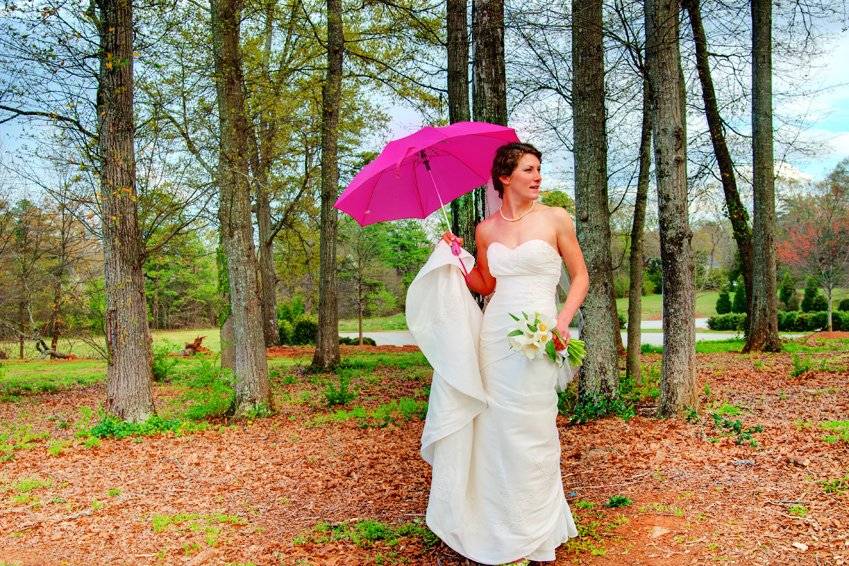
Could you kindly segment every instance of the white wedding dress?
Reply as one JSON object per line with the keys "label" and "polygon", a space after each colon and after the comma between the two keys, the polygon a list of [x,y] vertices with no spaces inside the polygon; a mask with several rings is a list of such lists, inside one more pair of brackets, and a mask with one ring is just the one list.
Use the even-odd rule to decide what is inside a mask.
{"label": "white wedding dress", "polygon": [[[410,330],[434,369],[428,411],[422,438],[421,456],[432,465],[432,479],[426,521],[431,530],[453,549],[467,558],[486,564],[501,564],[521,559],[554,560],[556,547],[578,533],[564,495],[560,467],[560,442],[556,426],[557,402],[555,386],[565,384],[565,373],[546,358],[531,360],[510,348],[506,336],[517,324],[508,314],[539,312],[553,320],[557,315],[555,294],[563,263],[558,253],[545,241],[534,238],[512,249],[497,242],[488,247],[488,264],[497,286],[483,316],[466,288],[457,260],[447,245],[441,242],[409,288],[407,300],[407,320]],[[460,256],[469,269],[474,259],[466,251]]]}

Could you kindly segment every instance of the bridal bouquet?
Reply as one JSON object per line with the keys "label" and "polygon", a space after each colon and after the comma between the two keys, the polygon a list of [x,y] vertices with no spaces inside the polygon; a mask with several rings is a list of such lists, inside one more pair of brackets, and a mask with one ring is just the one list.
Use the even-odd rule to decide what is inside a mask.
{"label": "bridal bouquet", "polygon": [[520,312],[521,316],[508,313],[518,324],[517,328],[509,332],[507,336],[511,348],[520,351],[529,359],[535,359],[544,354],[559,367],[563,367],[567,359],[572,367],[580,365],[585,355],[585,343],[578,339],[570,339],[568,345],[564,345],[563,339],[555,325],[544,319],[538,311],[533,314],[533,318],[524,312]]}

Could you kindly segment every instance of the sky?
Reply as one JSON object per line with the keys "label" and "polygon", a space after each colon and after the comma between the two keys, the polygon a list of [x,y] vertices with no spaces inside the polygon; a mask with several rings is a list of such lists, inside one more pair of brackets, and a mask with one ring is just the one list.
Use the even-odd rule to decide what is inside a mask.
{"label": "sky", "polygon": [[810,117],[811,125],[803,134],[806,139],[823,143],[823,150],[811,159],[799,159],[791,163],[801,171],[815,179],[821,179],[843,158],[849,157],[849,32],[843,32],[836,38],[831,49],[816,61],[815,67],[806,82],[812,87],[823,89],[818,94],[789,102],[785,105],[777,104],[776,112],[806,114]]}
{"label": "sky", "polygon": [[[843,32],[834,37],[823,54],[812,62],[808,76],[802,78],[805,88],[815,92],[811,95],[795,97],[785,101],[776,96],[774,110],[776,114],[800,119],[807,125],[801,136],[802,140],[816,144],[818,148],[813,156],[788,156],[787,163],[776,165],[781,172],[801,179],[814,181],[823,179],[841,159],[849,157],[849,32]],[[390,109],[391,120],[387,139],[392,139],[409,134],[425,124],[423,117],[409,107],[395,106]],[[545,163],[544,184],[563,186],[572,184],[563,180],[572,165],[563,160],[572,160],[571,153],[567,153],[558,161]],[[548,145],[530,138],[522,128],[523,116],[516,113],[510,116],[510,125],[516,128],[520,139],[541,145]],[[784,88],[792,93],[792,88],[775,80],[774,91]],[[776,153],[776,160],[782,157]]]}
{"label": "sky", "polygon": [[[818,180],[824,178],[840,160],[849,156],[849,32],[838,30],[828,44],[827,51],[814,61],[806,77],[801,77],[806,89],[814,94],[786,99],[776,98],[775,107],[776,114],[801,118],[808,126],[801,135],[802,140],[816,143],[819,148],[813,156],[790,155],[781,167],[802,179]],[[24,133],[35,128],[44,129],[33,123],[18,119],[0,125],[0,159],[8,165],[12,160],[2,153],[14,153],[20,157],[26,157],[27,151]],[[387,133],[375,139],[376,150],[384,141],[412,133],[424,124],[424,118],[411,108],[387,102],[391,119]],[[544,184],[551,186],[571,186],[571,154],[562,151],[559,155],[545,161]],[[510,119],[521,138],[544,147],[554,145],[553,140],[531,140],[521,125],[528,120],[520,114],[530,110],[518,110]],[[779,91],[783,85],[778,82],[774,87]],[[15,192],[20,193],[22,189],[18,187]]]}

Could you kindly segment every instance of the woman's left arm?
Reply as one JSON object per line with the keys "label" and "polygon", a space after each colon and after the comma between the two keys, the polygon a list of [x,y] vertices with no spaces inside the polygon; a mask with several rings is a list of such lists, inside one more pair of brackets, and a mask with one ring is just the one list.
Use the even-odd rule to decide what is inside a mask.
{"label": "woman's left arm", "polygon": [[555,217],[558,250],[566,265],[570,279],[570,285],[566,300],[558,316],[557,327],[564,337],[568,337],[568,329],[573,317],[583,302],[587,294],[589,286],[589,277],[583,254],[576,236],[574,224],[569,214],[565,209],[557,207],[550,210]]}

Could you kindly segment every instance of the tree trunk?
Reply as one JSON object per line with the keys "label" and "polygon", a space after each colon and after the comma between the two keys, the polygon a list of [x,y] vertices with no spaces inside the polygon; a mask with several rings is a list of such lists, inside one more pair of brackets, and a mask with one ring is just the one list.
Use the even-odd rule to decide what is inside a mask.
{"label": "tree trunk", "polygon": [[58,352],[58,342],[61,332],[60,327],[61,321],[62,289],[62,280],[65,270],[65,263],[63,259],[60,262],[60,267],[55,275],[57,281],[54,281],[52,306],[48,325],[51,339],[51,349]]}
{"label": "tree trunk", "polygon": [[357,302],[358,318],[358,329],[359,345],[363,346],[363,329],[364,299],[362,274],[360,274],[357,286],[357,294],[358,298]]}
{"label": "tree trunk", "polygon": [[100,158],[103,166],[101,179],[102,223],[106,302],[106,337],[108,357],[106,409],[115,416],[131,422],[143,421],[153,414],[151,337],[148,325],[143,273],[144,249],[138,224],[134,142],[133,89],[133,8],[131,0],[99,0],[100,22],[100,71],[97,95],[97,108]]}
{"label": "tree trunk", "polygon": [[19,359],[24,360],[25,342],[25,332],[26,328],[25,321],[25,303],[19,300],[18,305],[18,321],[19,327],[18,331],[19,339]]}
{"label": "tree trunk", "polygon": [[218,285],[218,291],[223,303],[220,312],[215,313],[215,324],[220,325],[220,364],[222,369],[228,369],[232,372],[235,368],[235,361],[233,319],[231,315],[227,260],[224,251],[223,232],[219,230],[219,244],[216,250],[216,261]]}
{"label": "tree trunk", "polygon": [[264,340],[266,347],[277,344],[279,337],[276,313],[276,290],[277,278],[274,266],[271,209],[267,187],[268,173],[266,169],[263,175],[255,181],[257,186],[256,191],[256,213],[258,224],[259,260],[262,317]]}
{"label": "tree trunk", "polygon": [[727,211],[740,256],[747,300],[747,315],[751,318],[752,292],[752,233],[747,212],[741,200],[737,186],[733,162],[726,142],[724,125],[719,111],[709,63],[707,40],[700,13],[700,0],[683,0],[683,5],[687,10],[691,24],[696,54],[696,65],[701,85],[706,118],[713,147],[720,173]]}
{"label": "tree trunk", "polygon": [[258,281],[258,270],[252,230],[248,157],[245,150],[248,146],[248,129],[244,97],[240,47],[241,0],[211,0],[211,19],[215,72],[215,80],[219,114],[220,134],[218,181],[220,190],[219,219],[227,264],[234,347],[235,397],[232,412],[238,418],[254,410],[270,410],[271,402]]}
{"label": "tree trunk", "polygon": [[753,60],[752,67],[753,198],[754,204],[753,235],[753,270],[752,313],[748,320],[748,335],[743,351],[781,351],[777,327],[776,264],[775,239],[775,203],[772,112],[772,75],[771,42],[772,6],[770,0],[753,0],[751,7]]}
{"label": "tree trunk", "polygon": [[338,193],[338,129],[344,44],[341,0],[327,0],[328,28],[327,32],[328,66],[326,80],[323,86],[321,145],[321,221],[320,246],[319,319],[318,337],[312,366],[323,369],[335,367],[339,362],[337,289],[336,278],[336,255],[337,211],[333,206]]}
{"label": "tree trunk", "polygon": [[[448,0],[446,16],[447,24],[447,78],[449,122],[454,123],[470,120],[469,89],[468,71],[469,55],[467,11],[468,5],[467,0]],[[474,201],[477,196],[473,193],[469,193],[451,201],[452,223],[452,232],[464,239],[464,247],[475,254],[474,230],[476,225]],[[475,189],[475,192],[482,192],[482,189]]]}
{"label": "tree trunk", "polygon": [[[504,47],[504,0],[473,0],[472,25],[474,47],[473,78],[473,106],[474,120],[503,125],[507,125],[506,78]],[[474,207],[473,224],[476,225],[486,215],[500,206],[500,202],[494,202],[488,198],[485,190],[479,189],[472,198],[477,201]]]}
{"label": "tree trunk", "polygon": [[641,349],[641,315],[642,285],[644,265],[644,229],[651,159],[651,132],[652,126],[651,97],[648,79],[643,79],[643,95],[642,122],[639,152],[639,167],[637,188],[631,233],[631,247],[629,261],[629,274],[630,278],[627,331],[627,350],[626,373],[636,385],[641,383],[640,353]]}
{"label": "tree trunk", "polygon": [[604,73],[601,0],[572,0],[573,24],[572,32],[574,161],[575,173],[576,231],[590,273],[590,287],[583,306],[587,352],[579,387],[580,397],[585,398],[601,395],[611,397],[616,395],[618,390],[617,348],[615,305],[613,295],[607,179],[607,155],[606,122],[604,102]]}
{"label": "tree trunk", "polygon": [[235,366],[235,356],[234,339],[233,318],[229,316],[220,328],[220,364],[222,369],[228,369],[233,372]]}
{"label": "tree trunk", "polygon": [[830,284],[827,288],[827,302],[828,300],[827,309],[827,330],[832,333],[833,330],[833,307],[832,303],[833,289]]}
{"label": "tree trunk", "polygon": [[[274,266],[273,253],[273,231],[269,190],[269,181],[272,158],[271,154],[277,126],[266,118],[266,112],[261,108],[258,112],[258,125],[254,125],[253,120],[248,122],[253,151],[251,160],[253,173],[252,179],[255,186],[256,204],[256,214],[258,231],[260,288],[264,340],[267,347],[277,344],[279,340],[276,312],[276,290],[277,278]],[[272,81],[270,67],[275,2],[268,2],[265,7],[263,58],[262,63],[264,73],[269,85]]]}
{"label": "tree trunk", "polygon": [[680,63],[678,5],[677,0],[646,0],[647,63],[652,103],[652,115],[658,195],[661,255],[663,274],[663,342],[664,350],[661,380],[661,394],[658,410],[660,416],[674,416],[688,406],[695,407],[697,402],[694,339],[694,298],[691,241],[688,213],[686,159],[686,142],[683,79]]}

